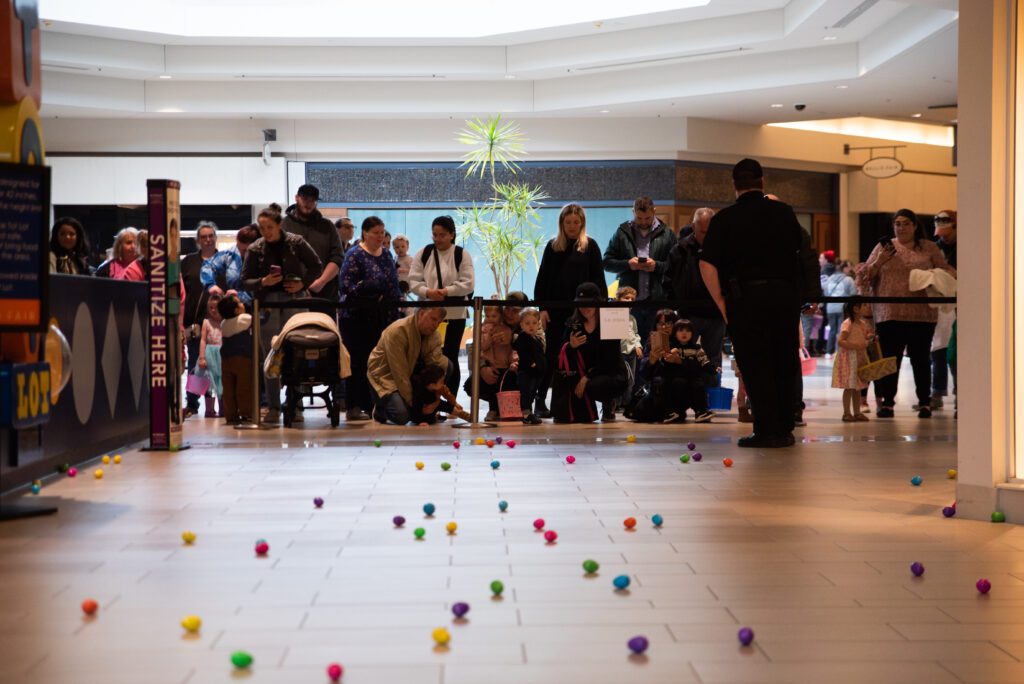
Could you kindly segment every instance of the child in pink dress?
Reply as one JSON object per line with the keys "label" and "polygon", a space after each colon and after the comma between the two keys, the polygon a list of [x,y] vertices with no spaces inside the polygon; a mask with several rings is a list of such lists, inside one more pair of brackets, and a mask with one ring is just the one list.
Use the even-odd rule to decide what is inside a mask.
{"label": "child in pink dress", "polygon": [[838,350],[833,364],[832,387],[843,389],[844,422],[865,421],[869,420],[861,410],[860,391],[868,386],[858,377],[858,368],[867,362],[866,350],[875,336],[866,317],[870,312],[870,305],[862,302],[848,302],[845,306],[845,318],[838,337]]}

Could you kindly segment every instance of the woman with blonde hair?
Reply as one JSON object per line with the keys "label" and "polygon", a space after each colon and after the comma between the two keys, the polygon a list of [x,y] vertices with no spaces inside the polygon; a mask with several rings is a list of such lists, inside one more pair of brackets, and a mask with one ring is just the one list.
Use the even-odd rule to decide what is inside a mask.
{"label": "woman with blonde hair", "polygon": [[98,268],[95,275],[101,277],[120,279],[123,273],[135,260],[139,256],[137,248],[137,240],[138,230],[133,227],[127,227],[119,230],[115,237],[111,258],[103,262]]}
{"label": "woman with blonde hair", "polygon": [[[542,256],[535,284],[534,299],[542,302],[563,301],[569,304],[574,300],[576,289],[582,282],[596,283],[602,293],[608,292],[602,261],[601,249],[595,240],[588,238],[586,231],[586,216],[584,208],[579,203],[569,203],[562,208],[558,222],[559,228],[557,236],[549,241]],[[541,308],[541,321],[550,340],[561,340],[564,336],[565,325],[572,312],[572,306],[561,308]],[[551,417],[545,399],[550,383],[551,374],[557,367],[561,344],[548,344],[546,350],[548,370],[539,388],[535,413],[542,418]]]}

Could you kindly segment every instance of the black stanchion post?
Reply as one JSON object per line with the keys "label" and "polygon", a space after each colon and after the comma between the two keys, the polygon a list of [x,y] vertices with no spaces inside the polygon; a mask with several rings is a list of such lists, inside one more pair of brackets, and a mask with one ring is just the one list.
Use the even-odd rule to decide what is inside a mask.
{"label": "black stanchion post", "polygon": [[479,412],[479,384],[480,350],[482,323],[483,298],[479,296],[473,298],[473,319],[472,352],[470,360],[471,386],[471,396],[470,413],[473,421],[454,424],[454,428],[483,428],[496,427],[496,423],[482,422],[478,420]]}
{"label": "black stanchion post", "polygon": [[259,318],[260,314],[258,298],[253,296],[253,306],[252,323],[253,349],[251,357],[251,365],[253,388],[251,407],[252,418],[250,422],[236,425],[235,429],[244,430],[261,429],[259,386],[260,326]]}

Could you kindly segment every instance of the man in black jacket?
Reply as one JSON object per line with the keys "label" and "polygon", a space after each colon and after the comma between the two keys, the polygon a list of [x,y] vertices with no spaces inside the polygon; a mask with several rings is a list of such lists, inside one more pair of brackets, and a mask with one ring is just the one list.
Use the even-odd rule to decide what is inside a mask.
{"label": "man in black jacket", "polygon": [[[692,229],[689,235],[679,240],[669,253],[668,267],[663,282],[663,289],[673,302],[700,300],[696,303],[677,304],[676,308],[681,317],[689,319],[693,325],[694,331],[714,369],[722,368],[722,347],[726,326],[719,310],[705,286],[700,270],[700,254],[711,220],[715,213],[713,209],[705,207],[697,210],[693,216]],[[713,386],[720,386],[720,378],[717,371],[709,380]]]}
{"label": "man in black jacket", "polygon": [[732,172],[737,201],[714,216],[702,248],[700,268],[709,293],[726,321],[754,413],[754,433],[737,441],[740,447],[775,448],[793,445],[795,386],[793,379],[799,368],[797,353],[800,305],[806,286],[801,259],[804,232],[790,206],[764,197],[762,165],[751,159],[745,159],[736,164]]}
{"label": "man in black jacket", "polygon": [[322,264],[323,270],[319,277],[308,286],[311,295],[327,299],[333,302],[337,301],[339,291],[338,276],[344,257],[340,237],[334,224],[316,209],[320,193],[316,186],[304,183],[297,191],[294,204],[288,208],[280,228],[286,232],[299,235],[310,245]]}
{"label": "man in black jacket", "polygon": [[[183,257],[181,261],[181,275],[185,289],[185,300],[183,304],[187,355],[187,372],[191,373],[197,365],[202,325],[206,314],[208,295],[200,279],[200,273],[203,263],[217,254],[216,237],[217,225],[211,221],[202,221],[197,225],[196,234],[197,251]],[[199,410],[199,396],[187,391],[186,398],[185,418],[197,414]],[[216,417],[211,396],[206,396],[206,417]]]}
{"label": "man in black jacket", "polygon": [[[668,263],[668,255],[677,238],[670,228],[656,219],[654,202],[648,197],[642,197],[634,201],[633,220],[622,223],[610,240],[604,254],[602,263],[604,270],[615,274],[619,279],[619,285],[633,287],[637,292],[637,302],[663,299],[662,282]],[[640,337],[645,339],[652,332],[656,310],[650,308],[638,308],[630,310],[636,320]]]}

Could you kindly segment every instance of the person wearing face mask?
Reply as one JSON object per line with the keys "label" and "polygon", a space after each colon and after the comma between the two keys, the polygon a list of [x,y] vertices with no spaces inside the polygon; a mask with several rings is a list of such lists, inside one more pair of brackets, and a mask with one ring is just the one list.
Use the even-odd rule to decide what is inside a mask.
{"label": "person wearing face mask", "polygon": [[455,394],[461,380],[459,353],[466,326],[467,310],[464,301],[473,294],[475,283],[475,273],[472,257],[468,251],[455,244],[456,226],[451,216],[444,215],[435,218],[431,225],[432,243],[420,250],[412,257],[408,275],[409,291],[421,300],[434,301],[450,301],[456,305],[445,308],[447,322],[442,349],[443,355],[449,360],[451,369],[446,378],[446,387]]}
{"label": "person wearing face mask", "polygon": [[88,262],[89,248],[84,229],[81,223],[72,217],[64,217],[57,220],[53,227],[50,243],[50,272],[74,275],[92,275]]}
{"label": "person wearing face mask", "polygon": [[[538,301],[556,301],[573,302],[577,287],[582,283],[593,283],[605,294],[607,288],[600,247],[586,232],[586,216],[584,208],[579,203],[570,203],[563,207],[559,216],[559,228],[557,236],[548,242],[542,257],[535,282],[534,299]],[[547,372],[538,390],[535,413],[541,418],[550,418],[551,414],[545,401],[550,384],[551,375],[557,367],[561,344],[552,343],[546,346],[547,362]],[[550,339],[557,340],[561,338],[572,309],[559,307],[541,311],[541,323]]]}
{"label": "person wearing face mask", "polygon": [[[913,292],[909,289],[910,271],[916,269],[927,270],[935,268],[945,269],[955,276],[955,269],[949,265],[938,246],[926,238],[915,213],[908,209],[901,209],[893,217],[893,236],[883,236],[872,252],[857,277],[861,290],[874,296],[889,297],[922,297],[922,304],[898,304],[876,303],[871,306],[883,357],[896,356],[898,370],[905,352],[909,356],[916,388],[918,417],[931,418],[931,343],[936,327],[937,311],[924,302],[925,291]],[[893,418],[899,373],[895,373],[875,381],[876,395],[879,401],[878,418]]]}

